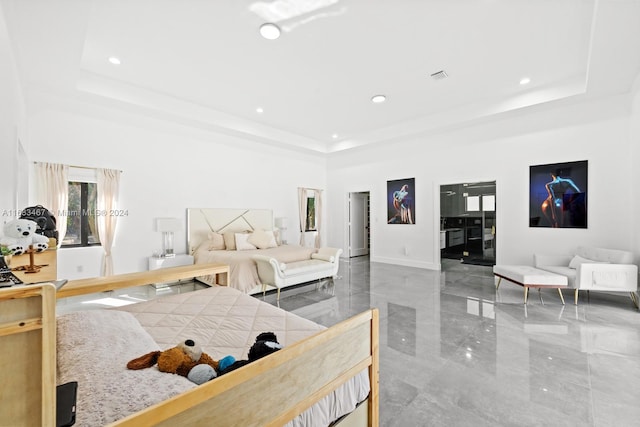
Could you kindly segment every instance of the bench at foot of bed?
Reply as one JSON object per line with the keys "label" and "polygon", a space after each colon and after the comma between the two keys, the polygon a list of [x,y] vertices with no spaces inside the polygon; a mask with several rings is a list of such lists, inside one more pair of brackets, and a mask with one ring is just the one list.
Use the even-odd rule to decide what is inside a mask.
{"label": "bench at foot of bed", "polygon": [[280,297],[280,289],[285,287],[336,276],[339,266],[339,258],[343,249],[333,248],[320,248],[317,253],[312,254],[310,259],[286,263],[279,262],[274,258],[261,255],[256,255],[252,257],[257,265],[259,277],[263,286],[263,295],[266,290],[266,286],[273,286],[277,288],[277,301]]}

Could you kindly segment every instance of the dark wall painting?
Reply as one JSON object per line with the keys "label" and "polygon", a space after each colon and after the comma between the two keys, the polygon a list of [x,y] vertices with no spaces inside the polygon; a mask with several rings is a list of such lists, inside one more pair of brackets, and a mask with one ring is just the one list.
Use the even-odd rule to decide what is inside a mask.
{"label": "dark wall painting", "polygon": [[530,205],[530,227],[565,228],[587,228],[588,161],[583,161],[570,162],[530,166],[530,187],[529,191]]}
{"label": "dark wall painting", "polygon": [[415,178],[387,181],[388,222],[390,224],[415,224]]}

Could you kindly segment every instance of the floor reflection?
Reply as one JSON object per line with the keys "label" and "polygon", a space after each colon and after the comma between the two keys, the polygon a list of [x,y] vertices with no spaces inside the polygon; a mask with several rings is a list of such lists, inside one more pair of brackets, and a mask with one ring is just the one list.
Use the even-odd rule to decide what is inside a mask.
{"label": "floor reflection", "polygon": [[[449,426],[453,425],[488,426],[636,426],[640,417],[640,406],[636,402],[640,369],[640,315],[626,295],[591,294],[589,302],[562,305],[556,291],[544,289],[539,297],[532,294],[527,305],[523,304],[522,287],[504,285],[496,292],[491,267],[468,265],[452,260],[443,260],[443,271],[434,271],[370,262],[366,257],[341,263],[340,276],[330,297],[315,288],[299,289],[295,295],[283,292],[280,306],[328,326],[370,307],[380,309],[381,411],[381,426]],[[311,313],[304,311],[303,299],[316,309]],[[314,299],[324,299],[324,305],[318,306]]]}

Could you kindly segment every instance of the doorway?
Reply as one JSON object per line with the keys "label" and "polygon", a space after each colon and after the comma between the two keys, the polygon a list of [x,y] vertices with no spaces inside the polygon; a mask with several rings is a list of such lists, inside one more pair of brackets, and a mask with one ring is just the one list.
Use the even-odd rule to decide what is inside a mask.
{"label": "doorway", "polygon": [[457,259],[467,264],[484,265],[495,265],[496,253],[496,181],[465,183],[445,185],[440,185],[440,239],[441,259]]}
{"label": "doorway", "polygon": [[349,249],[348,254],[349,258],[367,255],[369,255],[370,243],[370,196],[369,192],[351,192],[349,195],[349,234]]}

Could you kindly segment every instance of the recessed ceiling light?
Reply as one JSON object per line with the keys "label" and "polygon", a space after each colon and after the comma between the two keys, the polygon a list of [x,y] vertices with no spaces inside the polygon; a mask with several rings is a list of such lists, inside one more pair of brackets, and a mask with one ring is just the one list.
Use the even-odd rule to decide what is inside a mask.
{"label": "recessed ceiling light", "polygon": [[259,107],[257,109],[256,107],[256,112],[260,114],[262,114],[264,112],[263,108]]}
{"label": "recessed ceiling light", "polygon": [[332,138],[335,139],[339,138],[338,137],[338,134],[332,134]]}
{"label": "recessed ceiling light", "polygon": [[376,95],[372,97],[371,100],[374,103],[382,103],[386,101],[386,96],[384,95]]}
{"label": "recessed ceiling light", "polygon": [[121,63],[121,60],[119,58],[115,57],[109,57],[108,60],[111,64],[118,65],[122,64]]}
{"label": "recessed ceiling light", "polygon": [[270,23],[266,23],[262,25],[261,25],[259,30],[262,37],[266,39],[273,40],[278,39],[281,33],[280,29],[276,24]]}
{"label": "recessed ceiling light", "polygon": [[525,85],[529,83],[530,83],[531,79],[527,77],[520,79],[520,85]]}

